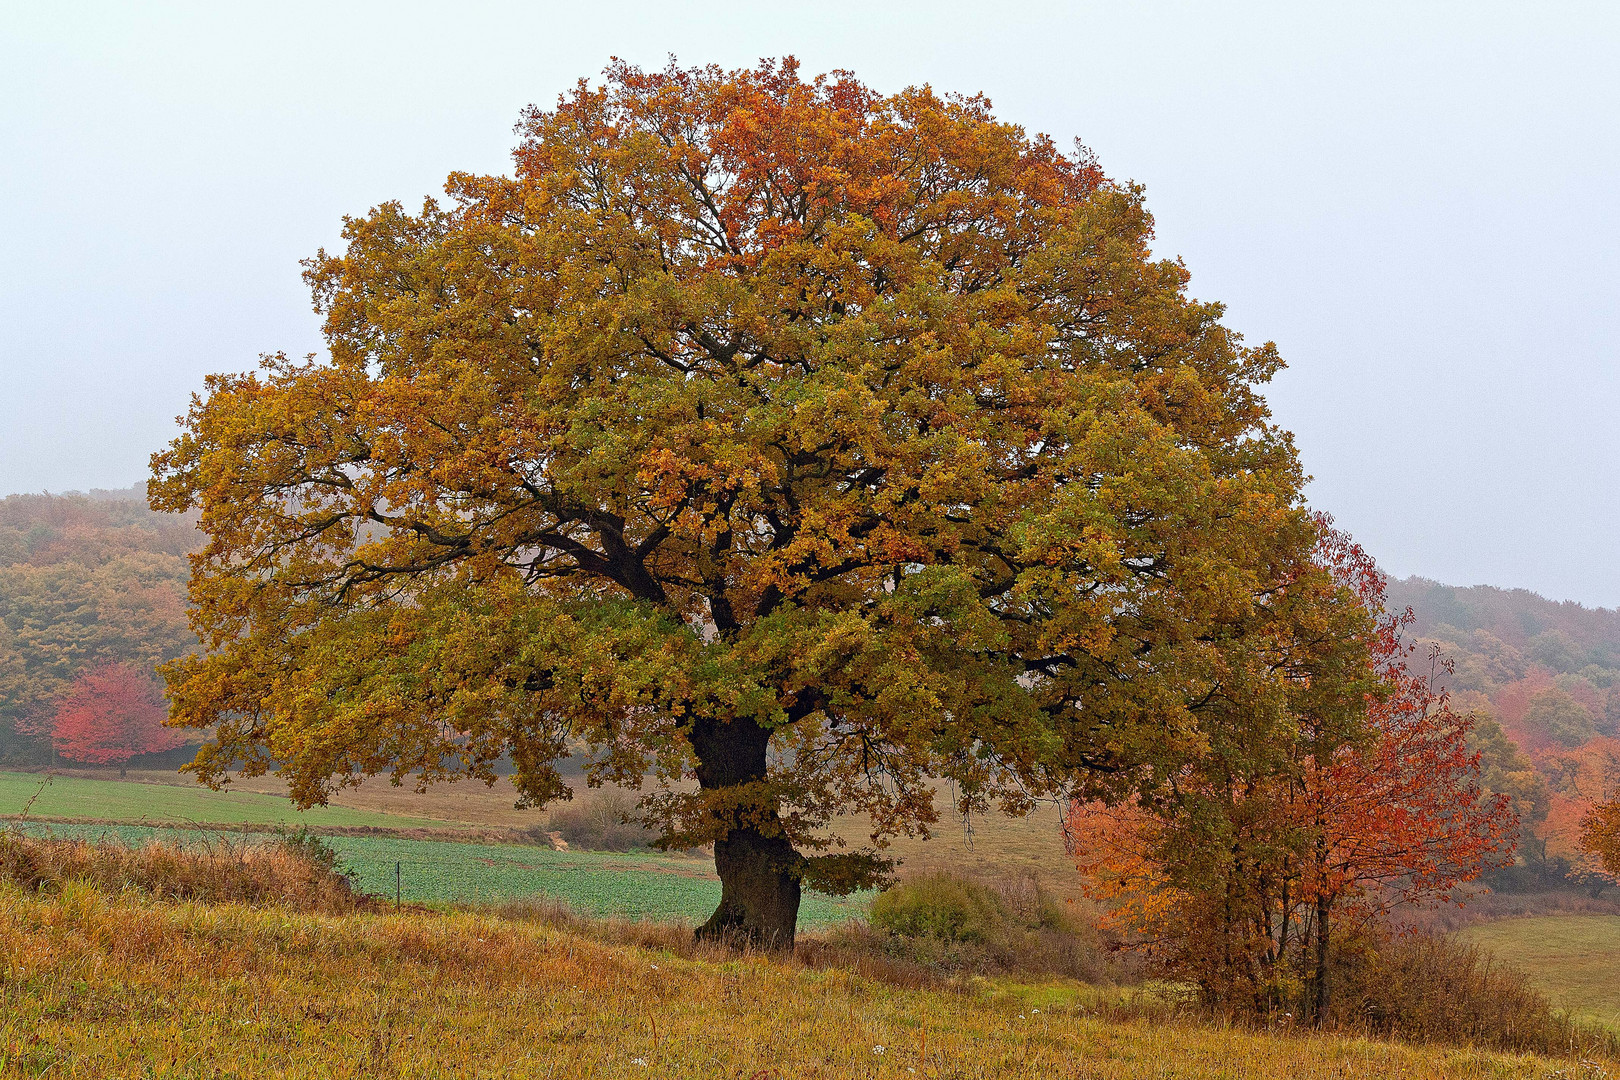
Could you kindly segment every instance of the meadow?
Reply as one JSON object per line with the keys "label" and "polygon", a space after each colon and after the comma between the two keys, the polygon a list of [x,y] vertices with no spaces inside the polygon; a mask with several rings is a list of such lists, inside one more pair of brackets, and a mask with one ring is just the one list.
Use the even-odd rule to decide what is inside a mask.
{"label": "meadow", "polygon": [[157,784],[69,776],[0,772],[0,818],[14,818],[26,811],[31,819],[80,820],[120,822],[287,825],[293,827],[383,827],[404,828],[442,824],[430,819],[341,806],[320,807],[298,812],[288,799],[273,794],[248,791],[211,791],[187,779],[183,783]]}
{"label": "meadow", "polygon": [[552,926],[463,911],[324,917],[273,909],[145,901],[132,892],[111,896],[72,882],[51,895],[0,886],[0,1075],[11,1077],[423,1077],[733,1077],[766,1080],[861,1077],[874,1080],[1085,1077],[1089,1080],[1390,1077],[1541,1078],[1608,1075],[1598,1066],[1524,1056],[1405,1046],[1355,1038],[1268,1035],[1167,1020],[1123,1020],[1111,1010],[1112,997],[1075,985],[1020,986],[979,981],[954,990],[896,987],[839,967],[816,968],[801,961],[607,944]]}
{"label": "meadow", "polygon": [[[503,779],[491,788],[478,783],[444,784],[421,794],[379,778],[333,794],[332,805],[296,812],[273,777],[251,778],[224,792],[211,792],[179,773],[132,770],[129,779],[55,776],[43,788],[40,774],[0,773],[0,818],[15,818],[31,797],[30,821],[81,822],[51,826],[60,835],[113,836],[137,844],[155,835],[185,843],[187,833],[145,826],[203,825],[307,827],[314,831],[359,827],[392,834],[424,828],[512,830],[544,823],[545,812],[514,809],[515,793]],[[407,901],[431,903],[499,901],[537,895],[552,896],[594,914],[703,920],[719,901],[719,886],[707,857],[553,851],[537,846],[377,836],[326,836],[361,889],[394,896],[394,864],[401,864],[401,893]],[[1052,893],[1073,896],[1078,890],[1053,811],[1021,820],[994,815],[975,821],[972,829],[947,820],[928,838],[898,837],[889,852],[910,872],[944,869],[990,879],[1034,876]],[[861,914],[869,897],[833,898],[807,892],[802,918],[807,926],[825,925]],[[852,820],[839,826],[851,844],[863,840],[864,823]]]}
{"label": "meadow", "polygon": [[[408,904],[496,904],[539,897],[557,901],[588,915],[701,923],[720,901],[720,885],[708,858],[644,853],[561,852],[540,846],[427,841],[387,836],[338,836],[321,838],[339,857],[339,867],[360,891],[391,899],[396,896],[395,866],[399,866],[399,897]],[[85,825],[29,823],[19,826],[26,834],[75,837],[136,847],[153,840],[186,846],[250,844],[264,840],[264,834],[106,824]],[[870,895],[837,898],[807,892],[801,914],[802,927],[833,925],[863,915]]]}
{"label": "meadow", "polygon": [[1460,935],[1505,962],[1525,970],[1552,1001],[1576,1019],[1620,1029],[1620,916],[1586,915],[1559,915],[1496,920],[1460,930]]}
{"label": "meadow", "polygon": [[[417,839],[400,833],[424,827],[511,830],[545,821],[543,812],[514,810],[513,794],[503,781],[489,789],[480,784],[441,785],[424,794],[376,780],[336,793],[332,806],[297,813],[270,777],[247,782],[251,789],[212,793],[175,774],[142,773],[125,780],[57,776],[42,789],[39,775],[0,773],[0,816],[13,816],[38,792],[30,817],[90,821],[98,824],[28,824],[27,831],[104,838],[135,846],[155,837],[183,844],[250,842],[256,827],[378,830],[378,835],[327,835],[322,839],[338,853],[341,866],[360,890],[392,899],[397,864],[401,898],[416,905],[493,904],[539,897],[563,903],[585,914],[694,923],[706,918],[719,900],[719,883],[706,856],[560,851],[538,845]],[[1497,920],[1469,927],[1463,935],[1502,960],[1526,970],[1552,1001],[1578,1020],[1620,1025],[1620,917],[1570,916]],[[901,837],[892,849],[908,874],[943,869],[991,881],[1032,876],[1053,893],[1074,898],[1079,890],[1055,820],[1040,814],[1020,821],[993,816],[977,821],[971,833],[958,823],[945,823],[930,840]],[[863,916],[870,895],[836,899],[807,891],[800,923],[809,931]],[[249,835],[193,828],[163,828],[163,823],[244,827]],[[842,825],[850,840],[859,840],[860,823]]]}
{"label": "meadow", "polygon": [[[1072,862],[1065,851],[1057,809],[1046,805],[1028,818],[1015,819],[996,814],[975,818],[970,826],[948,813],[953,793],[942,783],[935,796],[943,818],[927,838],[899,836],[887,851],[915,872],[944,869],[985,877],[1034,876],[1056,892],[1073,889]],[[420,794],[407,786],[394,786],[385,778],[371,778],[359,786],[333,792],[332,807],[496,828],[523,828],[544,820],[543,812],[515,809],[516,792],[504,778],[491,786],[467,781],[437,785]],[[852,818],[837,823],[837,829],[852,845],[864,842],[868,826],[862,819]],[[256,777],[236,783],[244,791],[275,793],[283,789],[274,777]],[[133,775],[148,783],[192,783],[188,778],[169,773],[145,772]],[[572,782],[578,794],[585,788],[577,777]]]}

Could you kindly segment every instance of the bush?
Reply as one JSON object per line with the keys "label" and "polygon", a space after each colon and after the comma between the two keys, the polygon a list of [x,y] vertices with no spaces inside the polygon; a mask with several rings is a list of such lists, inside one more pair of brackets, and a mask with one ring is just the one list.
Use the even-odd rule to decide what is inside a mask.
{"label": "bush", "polygon": [[1114,961],[1095,927],[1046,893],[1032,876],[1016,879],[997,887],[945,872],[937,872],[902,881],[875,898],[869,915],[870,929],[847,928],[837,937],[840,946],[877,948],[894,959],[950,974],[986,974],[1017,973],[1067,976],[1093,982],[1116,982],[1133,974]]}
{"label": "bush", "polygon": [[326,845],[307,833],[291,834],[269,844],[235,844],[217,838],[187,846],[153,841],[139,848],[74,839],[37,838],[0,830],[0,879],[36,892],[58,891],[72,882],[83,882],[106,891],[136,890],[156,897],[214,903],[233,902],[331,914],[370,909],[375,902],[355,892],[349,880],[335,870],[336,857]]}
{"label": "bush", "polygon": [[296,860],[302,860],[321,873],[348,876],[339,870],[337,852],[318,835],[310,831],[307,826],[301,826],[296,830],[280,829],[276,832],[278,844]]}
{"label": "bush", "polygon": [[1604,1029],[1575,1024],[1556,1012],[1524,973],[1493,960],[1475,947],[1438,934],[1354,939],[1337,949],[1330,970],[1329,1026],[1418,1042],[1432,1042],[1482,1046],[1511,1051],[1620,1057],[1620,1037]]}
{"label": "bush", "polygon": [[1001,936],[1004,921],[1002,906],[996,894],[982,884],[943,873],[936,873],[894,886],[878,896],[871,906],[870,922],[877,927],[908,938],[932,937],[945,942],[986,942]]}
{"label": "bush", "polygon": [[591,790],[553,809],[547,825],[528,830],[539,841],[555,831],[571,846],[587,850],[620,852],[649,848],[658,833],[633,818],[637,810],[634,798],[622,790],[606,788]]}

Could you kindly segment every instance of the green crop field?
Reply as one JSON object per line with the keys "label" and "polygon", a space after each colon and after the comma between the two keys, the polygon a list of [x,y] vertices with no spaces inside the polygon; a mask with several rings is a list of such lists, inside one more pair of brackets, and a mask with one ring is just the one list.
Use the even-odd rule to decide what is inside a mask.
{"label": "green crop field", "polygon": [[[555,899],[588,914],[701,921],[710,915],[720,900],[720,886],[709,859],[662,855],[556,851],[540,847],[416,840],[382,836],[340,836],[323,838],[340,856],[340,865],[362,891],[388,897],[395,895],[395,867],[399,867],[400,896],[407,902],[435,904],[498,902],[535,897]],[[262,837],[129,825],[28,825],[26,831],[138,845],[154,838],[182,844],[251,842]],[[836,898],[806,892],[799,925],[807,928],[831,925],[864,914],[870,895]]]}
{"label": "green crop field", "polygon": [[1505,919],[1467,928],[1461,933],[1464,938],[1486,949],[1505,962],[1525,970],[1556,1005],[1569,1011],[1574,1018],[1620,1028],[1620,916],[1567,915]]}
{"label": "green crop field", "polygon": [[0,817],[16,817],[25,809],[32,818],[72,818],[122,822],[336,826],[412,827],[444,824],[433,820],[339,807],[314,808],[300,813],[286,798],[254,792],[232,791],[216,792],[196,785],[150,784],[56,776],[46,782],[43,775],[0,772]]}
{"label": "green crop field", "polygon": [[[427,902],[497,901],[541,895],[561,900],[582,911],[606,915],[703,921],[719,903],[721,887],[708,858],[558,851],[535,847],[415,841],[388,837],[335,837],[329,842],[340,853],[344,866],[364,891],[392,895],[395,864],[401,865],[401,887],[405,897]],[[813,927],[840,922],[863,914],[870,897],[834,898],[807,891],[800,916],[800,926]]]}
{"label": "green crop field", "polygon": [[[541,896],[558,900],[589,914],[701,921],[713,912],[720,898],[720,886],[709,859],[659,855],[562,852],[532,846],[431,841],[385,836],[338,836],[325,839],[340,855],[342,866],[362,891],[393,897],[397,865],[401,897],[408,902],[436,904],[497,902]],[[417,827],[445,825],[443,820],[335,806],[298,813],[285,798],[253,791],[213,792],[200,787],[54,776],[48,784],[37,774],[0,773],[0,817],[17,817],[32,798],[31,819],[88,819],[98,824],[50,824],[28,821],[26,830],[139,844],[155,837],[181,844],[243,842],[242,835],[162,827],[166,825],[329,826]],[[862,914],[870,897],[833,898],[807,892],[800,923],[807,927],[831,925]]]}

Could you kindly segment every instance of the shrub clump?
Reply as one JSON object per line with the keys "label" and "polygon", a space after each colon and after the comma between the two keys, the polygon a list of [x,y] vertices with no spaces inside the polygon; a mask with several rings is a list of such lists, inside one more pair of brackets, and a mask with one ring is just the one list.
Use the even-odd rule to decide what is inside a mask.
{"label": "shrub clump", "polygon": [[547,824],[529,830],[531,837],[542,843],[555,832],[572,848],[597,851],[621,852],[648,849],[659,834],[636,819],[636,802],[628,793],[617,789],[600,789],[590,791],[553,809]]}
{"label": "shrub clump", "polygon": [[1005,929],[1006,918],[1001,898],[987,886],[971,880],[945,873],[934,873],[898,884],[879,895],[872,904],[869,919],[873,926],[906,938],[931,938],[950,943],[984,943],[1001,937]]}
{"label": "shrub clump", "polygon": [[1620,1037],[1601,1027],[1577,1024],[1553,1009],[1546,997],[1533,987],[1525,973],[1495,960],[1474,946],[1434,933],[1352,939],[1337,951],[1330,966],[1332,987],[1327,1026],[1403,1040],[1478,1046],[1511,1051],[1620,1058]]}
{"label": "shrub clump", "polygon": [[898,883],[874,899],[867,928],[851,927],[841,932],[841,944],[874,946],[891,957],[950,974],[995,974],[1014,973],[1056,975],[1096,982],[1118,982],[1132,975],[1115,961],[1094,925],[1045,892],[1033,877],[1019,878],[997,887],[947,872],[934,872]]}
{"label": "shrub clump", "polygon": [[268,843],[233,843],[217,837],[187,845],[153,841],[136,848],[114,843],[94,843],[82,838],[41,838],[0,830],[0,879],[34,892],[55,892],[72,882],[84,882],[108,892],[134,890],[162,899],[282,907],[305,912],[340,914],[372,909],[376,902],[356,892],[348,878],[337,871],[335,853],[317,838],[306,833],[288,834]]}

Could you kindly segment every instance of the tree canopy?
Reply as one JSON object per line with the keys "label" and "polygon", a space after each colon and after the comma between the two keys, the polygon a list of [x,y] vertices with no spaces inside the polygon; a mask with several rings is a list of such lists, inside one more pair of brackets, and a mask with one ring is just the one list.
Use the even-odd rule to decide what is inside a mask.
{"label": "tree canopy", "polygon": [[[319,359],[268,358],[256,373],[212,376],[172,447],[154,456],[153,507],[198,511],[209,544],[194,558],[191,595],[203,652],[168,668],[175,717],[215,733],[194,766],[208,781],[275,768],[302,804],[379,770],[423,784],[461,775],[493,780],[496,760],[510,753],[523,800],[538,805],[568,793],[553,764],[577,745],[589,749],[591,780],[651,784],[641,807],[671,845],[714,843],[724,899],[704,932],[790,944],[801,885],[848,891],[884,875],[883,838],[937,821],[933,781],[951,780],[964,810],[1026,811],[1041,797],[1118,797],[1201,746],[1200,711],[1221,696],[1229,646],[1308,560],[1314,536],[1291,439],[1272,424],[1259,389],[1281,365],[1273,346],[1247,347],[1221,321],[1222,307],[1189,298],[1183,265],[1151,255],[1152,226],[1140,189],[1109,180],[1079,145],[1071,153],[994,116],[987,101],[915,88],[885,97],[844,73],[806,80],[791,60],[746,70],[610,67],[604,80],[524,113],[511,176],[452,175],[446,204],[384,205],[345,223],[345,250],[314,256],[306,270],[331,350]],[[870,817],[874,847],[841,852],[828,822],[846,812]]]}
{"label": "tree canopy", "polygon": [[183,744],[180,734],[164,725],[166,710],[163,694],[149,667],[124,662],[96,666],[82,673],[61,696],[48,723],[43,726],[60,756],[66,760],[90,764],[122,764],[136,756],[174,749]]}

